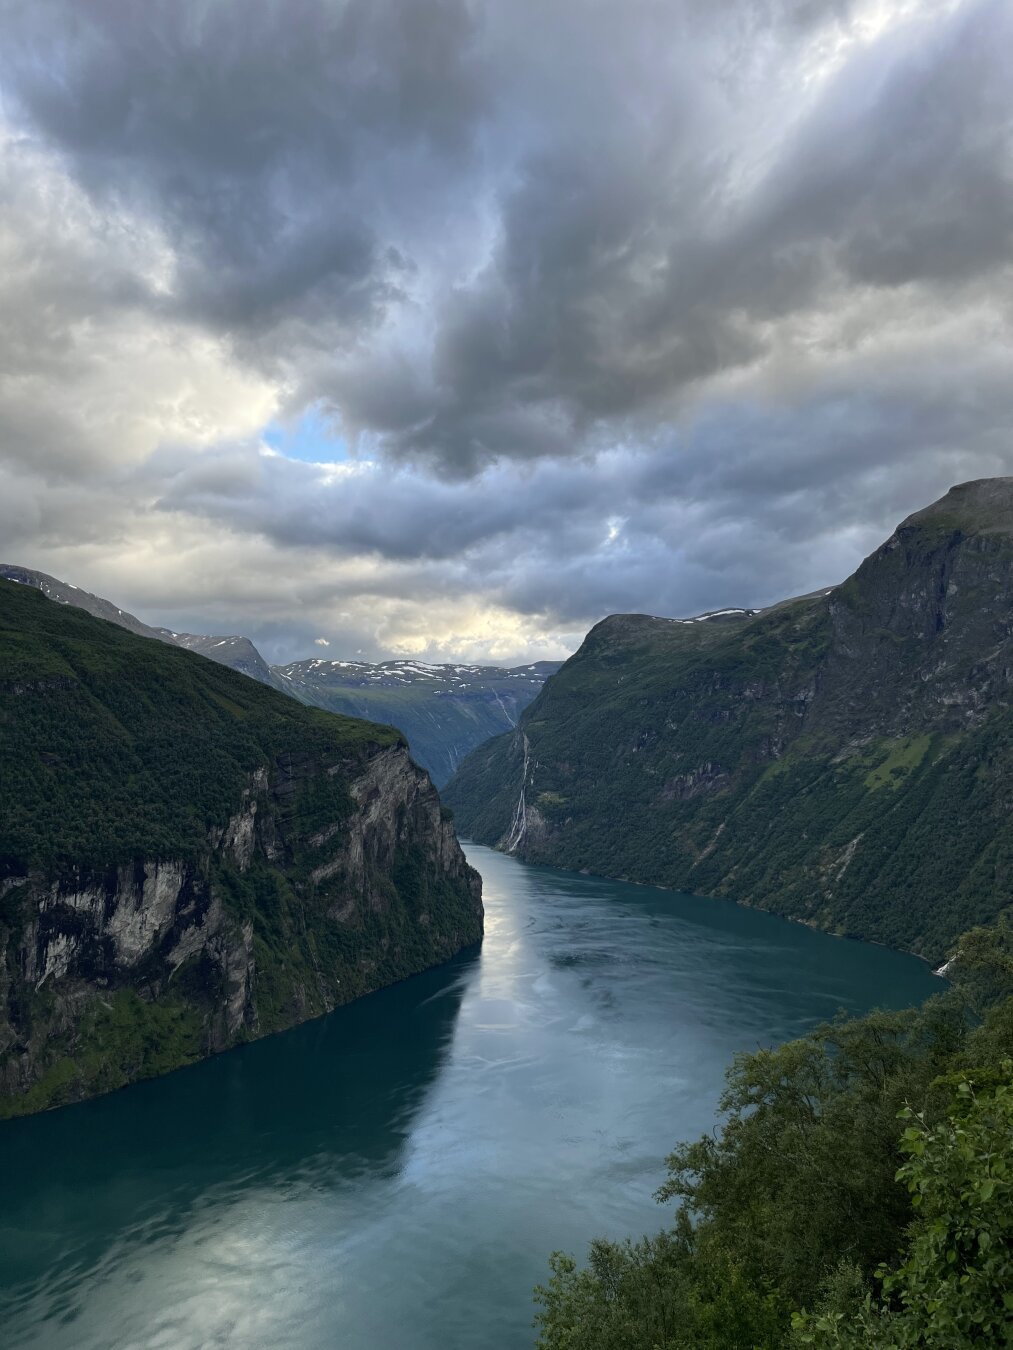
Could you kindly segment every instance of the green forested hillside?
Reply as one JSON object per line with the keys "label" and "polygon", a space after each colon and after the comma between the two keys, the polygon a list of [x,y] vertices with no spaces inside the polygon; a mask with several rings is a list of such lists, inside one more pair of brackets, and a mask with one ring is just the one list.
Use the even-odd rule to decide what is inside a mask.
{"label": "green forested hillside", "polygon": [[0,581],[0,1115],[37,1109],[101,1092],[295,1023],[447,959],[482,934],[480,879],[467,865],[430,781],[411,761],[398,731],[305,706],[197,655],[134,634],[20,585]]}
{"label": "green forested hillside", "polygon": [[[397,745],[400,735],[392,728],[333,716],[299,705],[223,667],[163,644],[138,639],[118,626],[51,602],[36,590],[0,580],[0,753],[3,809],[0,813],[0,877],[40,866],[57,871],[114,865],[135,857],[195,857],[206,849],[208,827],[226,823],[252,771],[270,764],[280,753],[335,754],[354,762],[380,747]],[[344,780],[334,779],[336,794]]]}
{"label": "green forested hillside", "polygon": [[111,602],[37,570],[0,563],[0,576],[37,589],[58,605],[82,609],[141,636],[198,653],[305,703],[334,713],[396,728],[406,737],[414,760],[429,772],[437,787],[444,785],[473,747],[513,726],[559,663],[544,661],[511,668],[462,664],[433,664],[415,660],[393,660],[377,663],[316,658],[270,667],[253,644],[243,636],[194,634],[149,626]]}
{"label": "green forested hillside", "polygon": [[941,959],[960,932],[1003,911],[1013,890],[1013,721],[1010,709],[1013,639],[1013,479],[966,485],[910,520],[841,587],[762,611],[684,622],[633,615],[614,616],[598,625],[525,714],[518,729],[474,751],[445,792],[464,833],[536,861],[733,897],[840,933],[889,943]]}

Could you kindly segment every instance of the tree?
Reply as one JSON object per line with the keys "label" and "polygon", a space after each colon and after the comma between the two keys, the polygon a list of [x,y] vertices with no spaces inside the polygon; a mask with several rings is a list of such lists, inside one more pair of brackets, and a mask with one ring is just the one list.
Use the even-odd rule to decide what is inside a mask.
{"label": "tree", "polygon": [[1013,1345],[1013,1084],[1013,1063],[1005,1061],[1005,1082],[977,1088],[972,1078],[960,1075],[946,1119],[933,1123],[907,1106],[899,1115],[908,1122],[899,1144],[906,1159],[895,1175],[907,1188],[916,1216],[909,1227],[906,1255],[896,1269],[879,1268],[883,1296],[852,1310],[828,1307],[817,1315],[798,1315],[793,1319],[797,1343],[846,1348],[871,1347],[877,1350],[966,1350]]}

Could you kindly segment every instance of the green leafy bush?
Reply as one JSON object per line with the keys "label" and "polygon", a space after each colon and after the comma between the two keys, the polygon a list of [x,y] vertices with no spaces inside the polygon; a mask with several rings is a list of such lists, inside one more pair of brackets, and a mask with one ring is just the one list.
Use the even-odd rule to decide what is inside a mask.
{"label": "green leafy bush", "polygon": [[[960,1076],[945,1119],[934,1121],[925,1112],[906,1107],[899,1116],[909,1122],[898,1144],[905,1159],[895,1178],[906,1186],[915,1215],[908,1227],[906,1251],[897,1267],[881,1266],[876,1273],[882,1295],[846,1310],[830,1308],[818,1315],[796,1314],[793,1321],[798,1344],[873,1350],[960,1350],[1013,1344],[1013,1086],[1010,1081],[979,1087],[971,1078]],[[1007,1080],[1013,1079],[1013,1060],[1002,1066]]]}
{"label": "green leafy bush", "polygon": [[916,1010],[837,1021],[785,1046],[739,1057],[729,1071],[720,1131],[674,1150],[658,1200],[681,1202],[671,1229],[636,1243],[594,1242],[584,1267],[561,1253],[553,1256],[549,1282],[536,1291],[541,1350],[758,1350],[791,1344],[878,1350],[948,1350],[1013,1344],[1013,996],[1013,980],[1004,974],[1008,931],[970,934],[956,961],[969,972],[968,981]]}

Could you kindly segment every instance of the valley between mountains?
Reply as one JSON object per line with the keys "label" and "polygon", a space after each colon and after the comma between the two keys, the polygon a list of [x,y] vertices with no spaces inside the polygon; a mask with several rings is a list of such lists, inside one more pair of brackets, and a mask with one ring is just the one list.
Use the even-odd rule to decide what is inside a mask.
{"label": "valley between mountains", "polygon": [[[110,1173],[146,1176],[148,1210],[162,1234],[193,1233],[210,1202],[216,1226],[253,1199],[256,1212],[282,1216],[267,1243],[243,1243],[243,1298],[257,1316],[317,1326],[307,1343],[392,1344],[418,1312],[415,1287],[440,1290],[425,1322],[423,1345],[529,1344],[531,1316],[525,1293],[535,1287],[538,1345],[542,1350],[781,1350],[786,1345],[894,1349],[1009,1344],[1011,865],[1013,865],[1013,479],[969,482],[905,521],[843,584],[765,608],[730,608],[686,619],[614,614],[595,626],[559,672],[316,660],[269,669],[245,640],[161,631],[88,594],[19,568],[0,579],[0,1115],[21,1117],[112,1092],[246,1045],[242,1053],[88,1107],[83,1147],[60,1122],[8,1121],[26,1184],[13,1186],[14,1233],[33,1231],[57,1139],[58,1191],[83,1197],[69,1250],[40,1239],[25,1257],[5,1249],[22,1330],[75,1350],[76,1323],[61,1341],[66,1310],[120,1345],[155,1316],[182,1344],[204,1344],[220,1328],[220,1285],[208,1282],[205,1250],[181,1274],[160,1277],[138,1315],[129,1278],[114,1302],[86,1251],[123,1250],[132,1271],[181,1259],[134,1219],[134,1191],[111,1220],[96,1156]],[[442,800],[414,755],[451,768],[461,710],[495,703],[507,727],[465,757]],[[658,1197],[678,1204],[662,1232],[634,1243],[622,1239],[652,1224],[662,1150],[675,1144]],[[910,955],[831,941],[773,916],[945,962],[946,984]],[[345,697],[364,713],[374,696],[411,732],[311,705]],[[593,1239],[584,1267],[551,1244],[585,1244],[609,1214],[619,1239]],[[456,828],[487,878],[491,938],[479,954],[485,928],[483,880],[468,864]],[[335,1252],[359,1302],[332,1297]],[[325,1015],[319,1026],[271,1044],[249,1045]],[[478,1270],[474,1293],[462,1300],[457,1271]],[[178,1339],[178,1304],[190,1307],[191,1329]],[[262,1245],[271,1269],[246,1267]]]}
{"label": "valley between mountains", "polygon": [[[5,812],[0,833],[0,1093],[6,1111],[32,1110],[96,1093],[301,1021],[449,957],[482,935],[480,880],[465,864],[453,830],[534,862],[737,900],[839,934],[901,947],[941,964],[967,929],[994,922],[1008,909],[1013,861],[1013,479],[969,482],[909,519],[842,585],[760,610],[728,609],[686,620],[618,614],[601,621],[557,674],[544,665],[502,670],[393,661],[378,665],[317,659],[269,668],[245,639],[197,637],[149,627],[114,605],[44,575],[8,565],[0,585],[0,689]],[[469,738],[477,744],[439,798],[423,766],[452,770]],[[374,708],[393,726],[362,719]]]}

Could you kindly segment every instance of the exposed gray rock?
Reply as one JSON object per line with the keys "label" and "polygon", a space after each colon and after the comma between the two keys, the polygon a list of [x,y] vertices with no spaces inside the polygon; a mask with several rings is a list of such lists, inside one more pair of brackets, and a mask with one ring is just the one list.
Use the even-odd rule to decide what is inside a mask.
{"label": "exposed gray rock", "polygon": [[[391,746],[373,755],[349,786],[350,811],[301,842],[286,810],[308,778],[342,769],[305,758],[285,760],[273,776],[262,769],[252,774],[240,805],[225,827],[210,831],[208,856],[196,862],[147,859],[77,883],[34,876],[5,878],[2,894],[16,898],[27,921],[18,930],[0,926],[0,1109],[17,1109],[18,1100],[57,1069],[63,1052],[69,1065],[89,1049],[89,1020],[97,1008],[110,1009],[113,991],[132,990],[149,1004],[171,995],[184,969],[199,973],[203,992],[194,1004],[202,1023],[196,1053],[207,1054],[320,1013],[450,955],[482,935],[481,879],[467,863],[428,776],[412,762],[403,746]],[[370,911],[387,919],[383,960],[365,954],[353,968],[318,962],[315,968],[293,951],[286,1006],[264,1016],[257,986],[262,975],[277,983],[274,959],[262,968],[253,920],[237,913],[217,879],[222,866],[241,877],[260,861],[289,870],[303,843],[325,855],[303,883],[292,874],[293,904],[300,904],[319,948],[328,925],[354,930]],[[391,884],[401,861],[420,880],[464,898],[457,923],[437,931],[427,907],[416,908]],[[414,954],[412,928],[421,936]]]}

